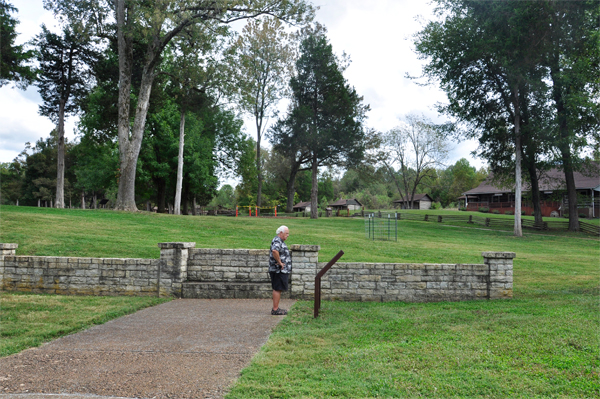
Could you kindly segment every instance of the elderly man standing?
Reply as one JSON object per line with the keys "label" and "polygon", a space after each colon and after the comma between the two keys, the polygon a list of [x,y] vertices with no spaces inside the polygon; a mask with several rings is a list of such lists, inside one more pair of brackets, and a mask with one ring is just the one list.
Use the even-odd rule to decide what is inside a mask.
{"label": "elderly man standing", "polygon": [[273,238],[270,249],[269,268],[269,272],[271,279],[273,291],[273,307],[271,313],[273,315],[286,315],[287,311],[279,308],[279,304],[282,291],[287,291],[289,283],[289,274],[291,273],[292,265],[290,253],[285,241],[289,236],[289,230],[287,226],[280,226],[276,231],[276,236]]}

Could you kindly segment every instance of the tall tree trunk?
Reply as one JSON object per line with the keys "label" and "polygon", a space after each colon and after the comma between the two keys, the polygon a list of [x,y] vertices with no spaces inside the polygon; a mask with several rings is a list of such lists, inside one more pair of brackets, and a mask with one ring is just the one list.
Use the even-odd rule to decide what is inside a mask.
{"label": "tall tree trunk", "polygon": [[183,210],[182,214],[187,215],[189,215],[189,200],[188,202],[189,194],[189,184],[186,184],[184,188],[183,189],[182,201],[183,203]]}
{"label": "tall tree trunk", "polygon": [[119,67],[118,125],[118,135],[120,166],[120,175],[115,210],[137,211],[135,200],[135,183],[137,162],[141,146],[152,86],[154,78],[154,71],[157,59],[156,54],[160,52],[158,40],[150,45],[146,57],[146,63],[143,68],[139,92],[137,99],[133,129],[130,129],[131,80],[133,63],[133,41],[130,35],[130,27],[125,25],[133,24],[134,18],[126,19],[125,0],[115,0],[116,7],[117,36]]}
{"label": "tall tree trunk", "polygon": [[59,106],[59,117],[57,130],[57,175],[56,198],[56,208],[64,208],[64,183],[65,161],[64,127],[65,107],[65,100],[61,98]]}
{"label": "tall tree trunk", "polygon": [[[135,201],[135,188],[136,168],[142,141],[152,84],[152,77],[145,73],[142,78],[142,83],[140,89],[131,138],[129,136],[129,123],[124,130],[119,116],[119,152],[121,169],[117,196],[116,209],[130,211],[137,211],[137,207]],[[121,104],[119,104],[119,112],[121,112]],[[120,92],[119,100],[122,98]],[[129,118],[124,121],[128,122]]]}
{"label": "tall tree trunk", "polygon": [[[514,228],[514,232],[515,236],[522,237],[522,197],[521,154],[521,139],[520,134],[517,134],[515,138],[515,150],[516,154],[515,175],[515,209]],[[515,131],[518,131],[517,125],[515,125]]]}
{"label": "tall tree trunk", "polygon": [[570,149],[568,145],[564,145],[560,147],[567,191],[569,218],[569,231],[579,231],[580,225],[579,221],[576,186],[574,176],[573,163]]}
{"label": "tall tree trunk", "polygon": [[194,196],[193,199],[193,204],[192,215],[195,216],[197,215],[197,205],[196,196]]}
{"label": "tall tree trunk", "polygon": [[174,214],[179,215],[181,214],[180,210],[181,200],[182,183],[183,175],[183,158],[184,142],[185,120],[185,109],[182,105],[180,120],[180,134],[179,143],[178,162],[177,175],[176,188],[174,210]]}
{"label": "tall tree trunk", "polygon": [[318,219],[318,161],[316,153],[313,153],[312,166],[312,176],[311,199],[311,219]]}
{"label": "tall tree trunk", "polygon": [[533,204],[535,223],[542,223],[543,221],[541,206],[541,199],[539,187],[539,182],[538,178],[537,171],[534,163],[533,165],[529,164],[528,166],[528,170],[530,178],[531,188],[531,195]]}
{"label": "tall tree trunk", "polygon": [[524,159],[526,167],[528,172],[531,185],[531,195],[535,221],[537,223],[541,223],[543,222],[541,206],[541,197],[539,187],[539,181],[535,158],[535,146],[529,137],[524,137],[522,143],[525,144]]}
{"label": "tall tree trunk", "polygon": [[522,207],[522,179],[521,160],[522,156],[521,139],[521,129],[520,125],[521,121],[520,111],[519,90],[518,84],[516,84],[512,94],[513,96],[514,123],[515,143],[515,204],[514,227],[514,235],[522,238],[522,223],[521,219]]}
{"label": "tall tree trunk", "polygon": [[41,207],[41,200],[42,199],[38,198],[38,207]]}
{"label": "tall tree trunk", "polygon": [[256,157],[257,177],[258,181],[257,198],[257,205],[260,209],[262,202],[262,184],[261,161],[261,130],[262,128],[257,116],[256,122],[257,134],[257,146]]}
{"label": "tall tree trunk", "polygon": [[85,192],[82,192],[81,195],[81,209],[86,209],[85,196]]}
{"label": "tall tree trunk", "polygon": [[551,59],[550,74],[553,83],[552,87],[554,100],[557,113],[559,136],[557,146],[561,154],[567,192],[569,219],[569,231],[579,231],[579,223],[576,187],[574,179],[574,167],[570,144],[571,139],[567,119],[563,90],[567,89],[563,85],[559,63],[559,56],[556,52]]}
{"label": "tall tree trunk", "polygon": [[135,210],[135,202],[131,194],[131,188],[135,184],[131,180],[132,172],[135,179],[135,169],[131,172],[131,159],[129,135],[130,135],[130,113],[131,77],[133,62],[133,46],[131,37],[126,34],[126,23],[125,0],[115,0],[116,6],[117,33],[119,68],[118,122],[118,134],[120,167],[119,173],[117,201],[114,208],[124,210]]}
{"label": "tall tree trunk", "polygon": [[295,182],[296,176],[299,170],[300,166],[293,158],[291,164],[290,176],[287,182],[287,196],[286,213],[292,213],[293,211],[294,200],[295,190]]}
{"label": "tall tree trunk", "polygon": [[154,179],[157,191],[157,212],[160,213],[166,213],[166,184],[165,180],[161,178],[162,179]]}
{"label": "tall tree trunk", "polygon": [[94,192],[93,197],[93,205],[95,210],[97,210],[97,194],[98,193]]}

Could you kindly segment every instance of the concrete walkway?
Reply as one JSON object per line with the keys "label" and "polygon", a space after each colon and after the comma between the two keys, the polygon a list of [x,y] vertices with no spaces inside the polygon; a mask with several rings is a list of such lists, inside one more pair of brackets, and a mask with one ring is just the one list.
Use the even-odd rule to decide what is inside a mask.
{"label": "concrete walkway", "polygon": [[[38,348],[0,359],[0,399],[9,399],[156,398],[221,398],[253,356],[267,340],[272,330],[283,316],[270,316],[271,300],[226,300],[179,299],[141,311],[57,340]],[[293,300],[282,300],[281,307],[288,309],[293,304]]]}

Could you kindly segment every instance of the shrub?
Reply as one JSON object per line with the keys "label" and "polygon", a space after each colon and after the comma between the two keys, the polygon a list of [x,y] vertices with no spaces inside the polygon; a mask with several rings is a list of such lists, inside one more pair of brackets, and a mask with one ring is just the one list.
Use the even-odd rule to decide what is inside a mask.
{"label": "shrub", "polygon": [[513,212],[511,211],[505,211],[504,214],[507,215],[513,215]]}
{"label": "shrub", "polygon": [[495,209],[491,211],[491,213],[496,214],[500,214],[500,211],[497,209]]}
{"label": "shrub", "polygon": [[487,207],[479,207],[478,211],[483,213],[487,213],[489,212],[489,208]]}
{"label": "shrub", "polygon": [[587,214],[581,213],[579,213],[579,218],[585,218],[583,219],[587,218]]}
{"label": "shrub", "polygon": [[463,206],[464,207],[459,207],[459,211],[467,211],[467,208]]}
{"label": "shrub", "polygon": [[441,209],[442,207],[440,202],[432,202],[431,207],[432,211],[433,210]]}

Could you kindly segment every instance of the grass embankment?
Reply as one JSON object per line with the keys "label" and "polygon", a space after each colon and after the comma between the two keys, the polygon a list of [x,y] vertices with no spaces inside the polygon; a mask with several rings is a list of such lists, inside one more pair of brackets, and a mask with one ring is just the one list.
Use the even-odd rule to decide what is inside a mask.
{"label": "grass embankment", "polygon": [[279,219],[175,216],[92,211],[2,207],[0,211],[0,242],[19,243],[17,254],[158,258],[157,242],[194,240],[200,248],[267,248],[276,228],[283,223],[290,227],[289,244],[321,244],[321,261],[327,261],[341,249],[346,252],[341,261],[482,263],[481,251],[514,251],[517,255],[514,264],[514,299],[509,301],[482,301],[424,304],[323,302],[320,319],[312,319],[312,302],[298,302],[231,390],[230,398],[311,397],[573,397],[598,397],[600,363],[599,314],[600,240],[579,234],[550,235],[527,230],[522,238],[513,237],[510,232],[446,226],[432,223],[407,221],[399,222],[399,242],[370,241],[365,238],[364,222],[358,219],[336,218],[313,220],[301,218]]}
{"label": "grass embankment", "polygon": [[0,293],[0,357],[16,353],[28,348],[38,346],[53,339],[75,332],[83,330],[97,324],[102,324],[112,319],[132,313],[146,307],[151,306],[168,301],[168,299],[147,297],[97,297],[46,295],[37,295],[14,293]]}

